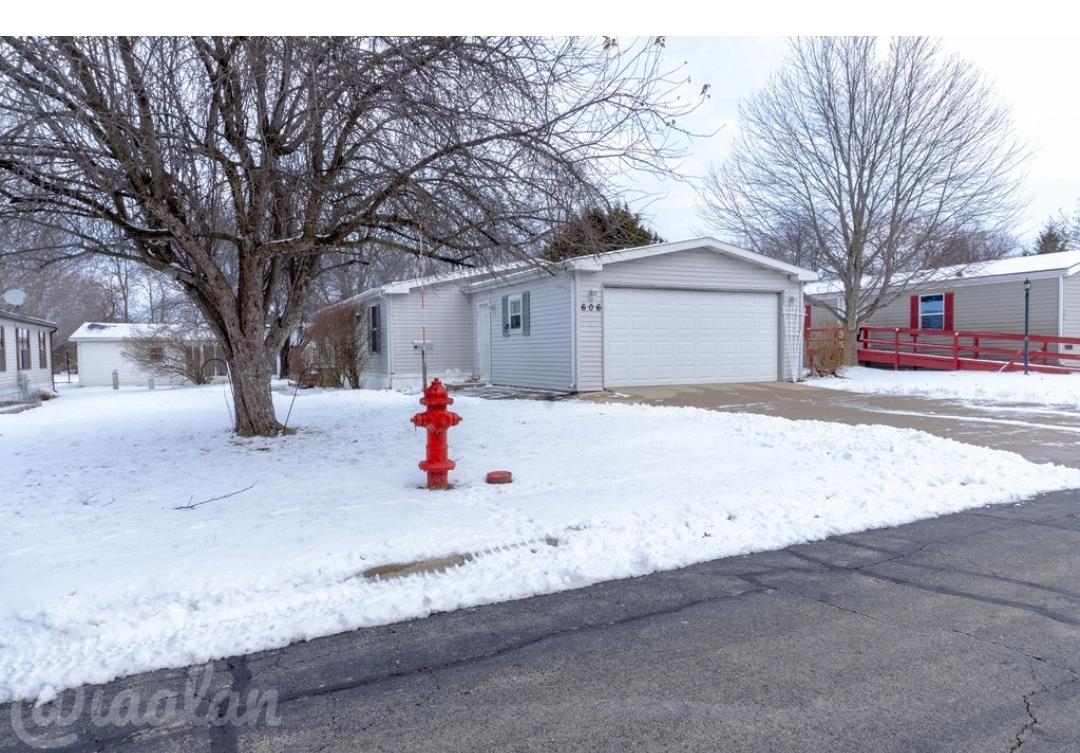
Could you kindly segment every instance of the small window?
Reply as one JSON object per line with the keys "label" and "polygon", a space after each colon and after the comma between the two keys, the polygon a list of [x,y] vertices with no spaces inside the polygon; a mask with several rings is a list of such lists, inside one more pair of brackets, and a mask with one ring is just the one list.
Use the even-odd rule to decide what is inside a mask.
{"label": "small window", "polygon": [[156,363],[162,363],[165,359],[164,346],[160,345],[150,345],[148,355],[150,361]]}
{"label": "small window", "polygon": [[47,341],[47,336],[45,331],[39,329],[38,334],[38,342],[39,364],[41,369],[48,369]]}
{"label": "small window", "polygon": [[934,295],[926,295],[920,296],[919,303],[919,327],[923,329],[944,330],[944,324],[945,315],[944,306],[944,297],[941,293]]}
{"label": "small window", "polygon": [[31,357],[30,333],[28,328],[16,328],[17,368],[19,371],[32,369]]}
{"label": "small window", "polygon": [[511,331],[522,329],[523,313],[522,295],[514,295],[509,297],[508,302],[508,326]]}
{"label": "small window", "polygon": [[0,372],[7,371],[6,352],[6,338],[5,329],[0,325]]}
{"label": "small window", "polygon": [[380,330],[381,324],[379,314],[381,308],[377,305],[372,305],[369,310],[369,352],[374,354],[380,352],[381,345]]}

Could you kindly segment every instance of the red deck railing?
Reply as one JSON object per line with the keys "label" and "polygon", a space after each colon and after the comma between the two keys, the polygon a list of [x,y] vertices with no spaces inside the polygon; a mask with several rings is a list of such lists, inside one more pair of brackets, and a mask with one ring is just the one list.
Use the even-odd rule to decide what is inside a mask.
{"label": "red deck railing", "polygon": [[[860,328],[857,347],[858,362],[891,365],[895,368],[909,367],[949,370],[1017,371],[1023,370],[1024,334],[1013,333],[964,331],[948,332],[920,329],[864,326]],[[1029,370],[1044,373],[1067,373],[1080,372],[1080,338],[1031,334],[1028,338],[1028,354]]]}

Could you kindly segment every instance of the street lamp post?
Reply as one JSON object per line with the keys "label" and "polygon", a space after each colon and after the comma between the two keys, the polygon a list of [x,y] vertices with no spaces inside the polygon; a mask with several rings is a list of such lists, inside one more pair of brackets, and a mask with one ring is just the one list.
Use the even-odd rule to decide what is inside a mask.
{"label": "street lamp post", "polygon": [[1030,300],[1030,294],[1031,284],[1030,279],[1025,279],[1024,284],[1024,291],[1025,295],[1024,302],[1024,373],[1026,376],[1029,372],[1029,322]]}

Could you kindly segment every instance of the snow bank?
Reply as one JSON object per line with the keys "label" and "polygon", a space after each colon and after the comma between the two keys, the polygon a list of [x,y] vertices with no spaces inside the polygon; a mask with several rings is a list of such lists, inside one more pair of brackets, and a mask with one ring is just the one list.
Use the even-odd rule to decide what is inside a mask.
{"label": "snow bank", "polygon": [[840,377],[811,378],[806,383],[819,387],[875,394],[906,395],[945,399],[956,399],[987,404],[1024,404],[1071,407],[1080,408],[1080,375],[1068,374],[1037,374],[955,371],[895,371],[862,367],[844,367]]}
{"label": "snow bank", "polygon": [[[301,392],[291,418],[299,434],[276,440],[243,440],[230,436],[227,402],[219,386],[165,391],[76,389],[34,411],[0,418],[0,451],[19,468],[7,478],[0,519],[0,699],[49,697],[59,689],[161,667],[179,666],[361,627],[420,617],[439,611],[585,586],[591,583],[932,516],[1080,484],[1080,470],[1032,464],[1017,455],[969,446],[915,431],[683,409],[567,402],[489,401],[461,397],[455,406],[465,420],[451,432],[451,454],[458,462],[450,492],[427,492],[417,467],[425,437],[409,424],[417,398],[388,392]],[[476,559],[445,573],[374,581],[361,574],[372,567],[454,554],[473,553]],[[483,473],[499,467],[514,471],[513,485],[486,486]],[[190,509],[174,508],[253,485],[249,491]],[[874,490],[861,484],[872,468]],[[283,416],[289,396],[276,395]]]}

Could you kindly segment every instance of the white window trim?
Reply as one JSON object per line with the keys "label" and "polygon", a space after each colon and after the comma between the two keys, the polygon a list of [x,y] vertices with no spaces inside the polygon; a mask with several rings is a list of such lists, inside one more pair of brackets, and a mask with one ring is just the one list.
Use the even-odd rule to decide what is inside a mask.
{"label": "white window trim", "polygon": [[[945,296],[942,292],[937,294],[927,294],[919,296],[919,329],[945,330]],[[941,303],[941,313],[924,313],[923,307],[926,300],[933,298],[940,299]],[[941,327],[927,327],[922,324],[926,316],[941,317]]]}
{"label": "white window trim", "polygon": [[[523,330],[524,318],[524,313],[523,298],[521,294],[517,294],[508,296],[507,305],[507,324],[510,332],[520,332]],[[517,323],[515,327],[514,321],[515,315],[517,318]],[[515,303],[517,307],[517,314],[514,313]]]}

